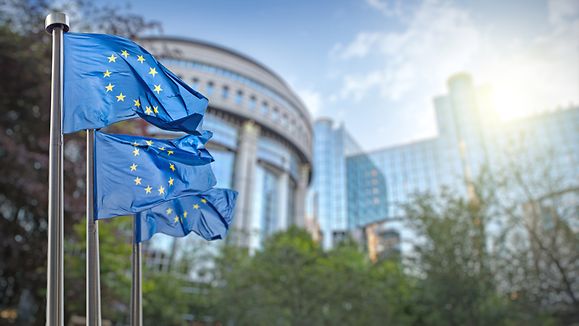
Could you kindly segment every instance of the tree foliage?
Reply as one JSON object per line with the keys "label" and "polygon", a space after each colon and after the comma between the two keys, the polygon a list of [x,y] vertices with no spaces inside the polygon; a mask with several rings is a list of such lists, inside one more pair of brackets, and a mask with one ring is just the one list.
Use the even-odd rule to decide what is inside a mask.
{"label": "tree foliage", "polygon": [[241,325],[333,325],[337,324],[352,325],[382,325],[386,323],[398,324],[410,322],[408,301],[411,295],[411,284],[398,263],[389,261],[373,265],[355,242],[346,242],[329,252],[323,252],[306,231],[294,227],[285,232],[276,234],[265,242],[263,249],[251,255],[238,248],[226,247],[217,261],[215,272],[215,313],[220,321],[232,321]]}
{"label": "tree foliage", "polygon": [[[71,15],[71,24],[74,31],[91,31],[110,32],[131,37],[151,29],[158,29],[158,23],[152,23],[117,8],[99,6],[83,0],[59,2],[28,0],[5,0],[0,3],[0,70],[4,76],[0,80],[1,95],[0,100],[0,175],[0,264],[0,309],[14,309],[26,307],[18,316],[28,316],[24,323],[42,323],[46,282],[46,261],[48,189],[48,164],[51,66],[51,38],[44,30],[45,15],[54,10],[63,10]],[[64,159],[65,181],[65,238],[71,236],[74,224],[81,219],[84,213],[84,141],[81,133],[65,137]]]}

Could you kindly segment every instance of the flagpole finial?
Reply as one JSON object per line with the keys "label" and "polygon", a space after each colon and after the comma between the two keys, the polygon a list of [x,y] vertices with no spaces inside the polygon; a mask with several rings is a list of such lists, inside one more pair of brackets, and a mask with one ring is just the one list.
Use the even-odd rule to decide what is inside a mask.
{"label": "flagpole finial", "polygon": [[52,33],[53,29],[60,26],[62,27],[64,32],[68,32],[69,30],[69,20],[68,16],[64,13],[60,12],[55,12],[48,15],[47,16],[45,22],[45,29],[48,33]]}

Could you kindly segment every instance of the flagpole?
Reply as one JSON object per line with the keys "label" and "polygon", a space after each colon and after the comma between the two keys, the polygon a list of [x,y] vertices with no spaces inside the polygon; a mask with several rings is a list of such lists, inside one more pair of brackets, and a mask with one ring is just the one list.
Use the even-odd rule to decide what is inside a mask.
{"label": "flagpole", "polygon": [[133,216],[133,234],[132,257],[132,280],[131,299],[131,303],[130,326],[142,326],[143,322],[142,313],[142,260],[141,262],[142,252],[141,243],[137,241],[136,236],[138,224],[138,216]]}
{"label": "flagpole", "polygon": [[47,283],[46,326],[62,326],[64,317],[64,277],[63,273],[64,265],[64,254],[63,245],[64,233],[63,170],[63,154],[62,147],[63,143],[62,128],[63,70],[63,33],[69,31],[69,24],[68,17],[63,13],[56,12],[48,15],[45,21],[45,30],[52,35],[53,42],[52,47],[51,109],[50,122],[49,173],[48,214],[48,240],[47,263]]}
{"label": "flagpole", "polygon": [[95,129],[89,129],[86,134],[87,146],[87,155],[86,164],[87,168],[86,183],[87,187],[86,192],[86,233],[87,231],[86,239],[87,243],[86,250],[86,324],[90,326],[101,326],[101,307],[100,284],[99,238],[98,235],[98,222],[94,216],[94,159]]}

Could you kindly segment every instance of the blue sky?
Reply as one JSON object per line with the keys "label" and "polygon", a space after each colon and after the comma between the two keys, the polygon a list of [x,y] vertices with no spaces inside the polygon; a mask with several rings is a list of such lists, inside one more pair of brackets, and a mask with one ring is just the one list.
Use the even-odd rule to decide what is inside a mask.
{"label": "blue sky", "polygon": [[347,128],[365,149],[373,149],[432,136],[436,134],[432,97],[445,93],[447,78],[454,73],[466,71],[472,74],[477,85],[488,84],[495,90],[497,110],[505,119],[579,102],[579,0],[514,1],[386,0],[297,1],[169,1],[129,0],[132,11],[163,24],[164,34],[207,40],[238,50],[260,61],[281,75],[302,98],[315,117],[328,116],[345,123]]}

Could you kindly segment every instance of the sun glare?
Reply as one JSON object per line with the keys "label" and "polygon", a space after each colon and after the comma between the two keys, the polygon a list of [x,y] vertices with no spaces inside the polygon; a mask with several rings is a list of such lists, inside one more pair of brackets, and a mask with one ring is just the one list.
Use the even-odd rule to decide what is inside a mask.
{"label": "sun glare", "polygon": [[542,92],[539,83],[541,83],[536,74],[536,69],[530,65],[522,63],[511,64],[495,68],[491,76],[490,81],[493,91],[493,99],[495,108],[501,119],[508,120],[529,115],[540,110]]}

